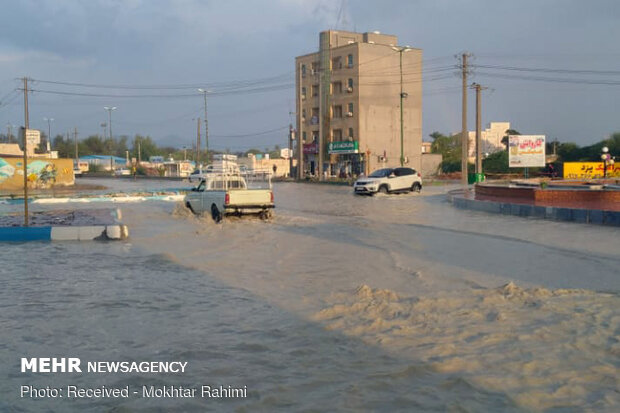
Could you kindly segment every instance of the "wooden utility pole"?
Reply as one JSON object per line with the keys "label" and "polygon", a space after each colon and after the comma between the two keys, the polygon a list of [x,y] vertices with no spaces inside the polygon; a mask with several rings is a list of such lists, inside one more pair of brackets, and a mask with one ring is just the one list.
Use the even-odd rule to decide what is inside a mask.
{"label": "wooden utility pole", "polygon": [[196,167],[199,167],[200,157],[201,141],[200,122],[200,118],[197,118],[197,131],[196,150]]}
{"label": "wooden utility pole", "polygon": [[480,97],[481,90],[487,89],[486,87],[482,87],[480,84],[474,83],[470,86],[476,91],[476,162],[475,166],[476,180],[477,181],[482,178],[478,175],[483,173],[482,168],[482,159],[481,136],[481,95]]}
{"label": "wooden utility pole", "polygon": [[28,97],[28,81],[27,77],[23,77],[24,87],[24,125],[23,148],[23,164],[24,186],[24,226],[28,227],[29,224],[28,219],[28,178],[27,167],[28,157],[27,153],[28,149],[27,134],[29,127]]}
{"label": "wooden utility pole", "polygon": [[78,132],[76,127],[74,127],[74,133],[75,151],[75,156],[76,168],[79,168],[79,163],[78,144]]}
{"label": "wooden utility pole", "polygon": [[462,130],[461,134],[462,144],[462,158],[461,167],[462,175],[461,182],[463,186],[467,186],[468,182],[467,172],[468,162],[468,146],[469,138],[468,140],[467,121],[467,64],[468,54],[463,52],[461,64],[462,68]]}

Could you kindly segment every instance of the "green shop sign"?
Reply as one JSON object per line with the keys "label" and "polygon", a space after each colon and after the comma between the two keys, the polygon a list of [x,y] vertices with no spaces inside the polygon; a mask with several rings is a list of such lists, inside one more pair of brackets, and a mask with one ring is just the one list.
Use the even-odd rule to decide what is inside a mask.
{"label": "green shop sign", "polygon": [[359,153],[359,145],[358,141],[337,141],[335,142],[330,142],[328,145],[328,154],[346,154]]}

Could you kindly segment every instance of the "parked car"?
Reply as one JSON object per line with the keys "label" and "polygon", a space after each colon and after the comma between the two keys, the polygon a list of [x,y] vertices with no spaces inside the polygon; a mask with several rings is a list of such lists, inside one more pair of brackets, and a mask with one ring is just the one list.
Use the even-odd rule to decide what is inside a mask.
{"label": "parked car", "polygon": [[422,179],[420,173],[411,168],[400,167],[398,168],[385,168],[374,171],[368,177],[360,177],[354,184],[354,193],[372,195],[378,192],[385,193],[421,192],[422,187]]}

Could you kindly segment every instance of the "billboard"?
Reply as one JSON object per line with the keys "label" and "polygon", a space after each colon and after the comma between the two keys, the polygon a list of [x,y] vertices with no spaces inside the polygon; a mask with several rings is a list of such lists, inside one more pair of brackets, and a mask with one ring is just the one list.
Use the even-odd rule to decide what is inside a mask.
{"label": "billboard", "polygon": [[509,167],[545,167],[545,135],[509,135]]}
{"label": "billboard", "polygon": [[[565,162],[563,165],[563,177],[566,179],[590,179],[603,178],[604,174],[604,166],[603,162]],[[611,165],[607,164],[607,177],[620,177],[620,164],[616,165],[617,164]]]}
{"label": "billboard", "polygon": [[37,146],[40,144],[41,140],[40,136],[40,132],[39,130],[29,129],[26,130],[22,127],[20,127],[20,139],[23,139],[24,130],[25,130],[27,145],[33,147],[33,146]]}

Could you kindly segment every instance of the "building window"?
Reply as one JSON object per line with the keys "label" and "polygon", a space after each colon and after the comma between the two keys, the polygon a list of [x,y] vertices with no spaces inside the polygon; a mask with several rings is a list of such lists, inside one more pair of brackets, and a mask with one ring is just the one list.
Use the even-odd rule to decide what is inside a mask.
{"label": "building window", "polygon": [[313,142],[317,142],[318,140],[318,131],[312,131],[312,138]]}
{"label": "building window", "polygon": [[302,109],[302,120],[306,121],[305,120],[306,116],[306,109]]}
{"label": "building window", "polygon": [[317,107],[313,108],[312,109],[312,117],[310,121],[312,125],[317,125],[319,122],[319,108]]}
{"label": "building window", "polygon": [[347,87],[352,89],[353,87],[353,79],[351,78],[348,79]]}
{"label": "building window", "polygon": [[353,128],[349,128],[348,131],[348,136],[349,140],[354,140],[354,133]]}
{"label": "building window", "polygon": [[350,53],[347,57],[347,65],[349,68],[353,67],[353,55],[351,54]]}
{"label": "building window", "polygon": [[337,105],[333,107],[335,108],[334,109],[333,114],[334,118],[342,118],[342,107],[341,105]]}
{"label": "building window", "polygon": [[341,141],[342,139],[342,129],[334,129],[333,132],[333,139],[336,141]]}
{"label": "building window", "polygon": [[334,70],[341,69],[342,67],[342,60],[340,56],[332,58],[332,67]]}
{"label": "building window", "polygon": [[301,94],[301,98],[304,99],[306,98],[306,87],[302,87]]}
{"label": "building window", "polygon": [[302,76],[305,77],[306,75],[306,65],[304,64],[302,64],[301,68]]}
{"label": "building window", "polygon": [[318,73],[318,69],[319,65],[318,62],[313,62],[311,65],[311,74],[313,74],[313,75]]}
{"label": "building window", "polygon": [[302,133],[302,138],[303,142],[305,142],[307,137],[307,134],[304,130]]}
{"label": "building window", "polygon": [[342,82],[338,81],[332,83],[332,94],[341,94],[342,92]]}
{"label": "building window", "polygon": [[354,114],[353,110],[354,108],[353,103],[349,103],[348,106],[348,114],[349,112],[352,116],[353,112]]}
{"label": "building window", "polygon": [[312,96],[314,97],[318,96],[319,85],[318,84],[316,85],[312,85]]}

